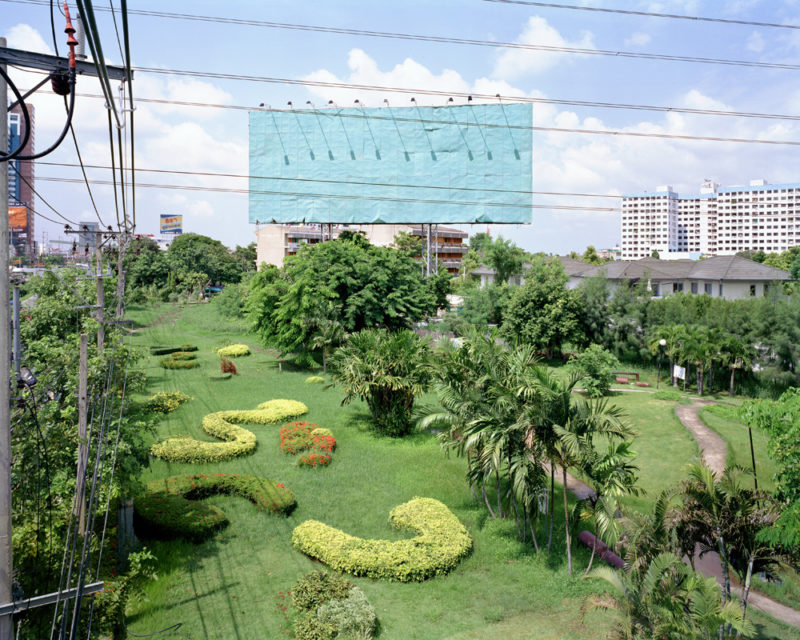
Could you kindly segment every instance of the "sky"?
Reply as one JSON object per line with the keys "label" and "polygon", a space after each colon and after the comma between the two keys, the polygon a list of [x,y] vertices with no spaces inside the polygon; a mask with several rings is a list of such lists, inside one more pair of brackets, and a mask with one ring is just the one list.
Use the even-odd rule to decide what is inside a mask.
{"label": "sky", "polygon": [[[504,100],[522,96],[562,100],[789,115],[797,119],[767,119],[552,104],[534,105],[534,126],[800,142],[800,70],[563,53],[313,32],[302,30],[133,15],[130,19],[133,66],[408,88],[408,94],[202,78],[135,71],[134,97],[233,105],[256,109],[260,103],[284,108],[286,102],[351,105],[356,98],[365,106],[408,105],[414,89],[502,95]],[[800,29],[704,22],[541,7],[477,0],[245,0],[223,3],[207,0],[160,2],[132,1],[129,8],[284,23],[577,48],[800,65]],[[681,194],[696,194],[704,178],[726,185],[741,185],[762,177],[771,183],[800,183],[800,157],[797,146],[534,131],[534,191],[614,195],[646,191],[668,184]],[[247,175],[248,171],[248,110],[207,108],[137,102],[135,116],[137,168]],[[536,205],[588,207],[580,211],[534,209],[529,225],[491,226],[491,235],[509,238],[528,251],[563,253],[615,246],[621,237],[618,198],[535,195]],[[209,235],[232,247],[255,241],[254,226],[248,223],[246,194],[141,186],[136,192],[137,232],[158,234],[159,214],[183,215],[184,230]],[[800,0],[562,0],[564,4],[800,25]],[[10,47],[54,53],[48,4],[0,0],[1,32]],[[80,77],[74,127],[85,164],[110,165],[107,120],[102,100],[80,95],[100,93],[96,80]],[[96,219],[85,185],[43,181],[42,177],[80,178],[79,168],[38,164],[36,188],[54,208],[73,220]],[[64,125],[62,100],[45,87],[30,100],[36,108],[36,149],[47,147]],[[247,189],[246,178],[138,173],[139,184]],[[108,63],[122,62],[110,14],[98,11],[98,26]],[[116,223],[112,188],[97,184],[92,188],[103,221]],[[45,162],[76,164],[76,150],[69,138]],[[36,240],[62,238],[61,226],[37,219]],[[11,76],[21,89],[29,89],[40,77],[11,68]],[[66,50],[62,15],[55,13],[59,52]],[[415,95],[419,105],[445,105],[445,97]],[[108,169],[89,169],[89,179],[109,180]],[[467,225],[468,232],[486,231],[486,225]],[[36,210],[53,215],[41,201]]]}

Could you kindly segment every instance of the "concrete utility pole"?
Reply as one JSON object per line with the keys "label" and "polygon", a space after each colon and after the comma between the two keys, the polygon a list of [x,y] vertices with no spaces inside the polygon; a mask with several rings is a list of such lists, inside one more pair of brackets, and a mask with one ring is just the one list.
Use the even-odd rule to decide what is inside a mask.
{"label": "concrete utility pole", "polygon": [[88,403],[88,359],[87,334],[83,333],[80,336],[79,376],[78,385],[78,433],[79,437],[78,452],[78,461],[76,483],[76,494],[74,510],[74,514],[78,522],[78,532],[81,538],[85,535],[85,479],[88,461],[87,423]]}
{"label": "concrete utility pole", "polygon": [[95,237],[96,279],[96,285],[97,307],[96,316],[98,323],[97,343],[98,353],[102,352],[104,345],[105,330],[104,305],[104,288],[102,270],[102,259],[101,234],[97,233]]}
{"label": "concrete utility pole", "polygon": [[[12,598],[13,566],[12,554],[11,479],[10,386],[10,334],[8,329],[10,325],[9,284],[9,245],[10,239],[8,209],[8,163],[4,162],[0,164],[0,230],[0,303],[0,602],[10,602]],[[8,103],[6,82],[0,78],[0,149],[4,153],[8,153]],[[1,615],[0,620],[0,638],[13,637],[12,620],[10,615]],[[0,47],[6,47],[6,38],[0,38]],[[3,70],[7,70],[4,63]]]}

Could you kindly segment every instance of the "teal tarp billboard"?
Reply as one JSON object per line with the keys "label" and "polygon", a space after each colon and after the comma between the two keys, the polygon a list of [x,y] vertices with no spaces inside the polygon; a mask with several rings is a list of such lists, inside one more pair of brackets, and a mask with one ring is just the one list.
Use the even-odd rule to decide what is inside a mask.
{"label": "teal tarp billboard", "polygon": [[339,223],[348,224],[435,223],[527,223],[531,222],[532,186],[532,105],[519,103],[438,107],[259,110],[250,112],[250,151],[249,222],[254,223]]}

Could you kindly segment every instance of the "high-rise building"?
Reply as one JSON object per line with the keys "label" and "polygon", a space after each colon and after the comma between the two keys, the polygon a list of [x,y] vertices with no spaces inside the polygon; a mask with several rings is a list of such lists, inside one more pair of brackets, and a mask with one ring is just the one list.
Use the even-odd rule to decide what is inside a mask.
{"label": "high-rise building", "polygon": [[[18,255],[34,256],[34,245],[35,217],[33,211],[35,207],[33,190],[34,182],[34,163],[30,161],[19,160],[15,159],[7,163],[8,179],[8,205],[12,208],[9,212],[12,217],[11,233],[12,243]],[[9,151],[18,148],[24,133],[24,120],[21,109],[17,104],[8,115],[8,129]],[[35,128],[34,123],[34,106],[28,105],[31,127],[30,136],[23,151],[25,155],[33,153]]]}
{"label": "high-rise building", "polygon": [[752,180],[749,186],[722,187],[710,180],[705,180],[698,195],[681,196],[667,186],[657,188],[655,192],[624,195],[622,199],[621,234],[622,259],[635,259],[649,257],[656,251],[661,258],[685,258],[703,255],[732,255],[745,250],[780,252],[800,243],[800,184],[769,185],[765,180]]}

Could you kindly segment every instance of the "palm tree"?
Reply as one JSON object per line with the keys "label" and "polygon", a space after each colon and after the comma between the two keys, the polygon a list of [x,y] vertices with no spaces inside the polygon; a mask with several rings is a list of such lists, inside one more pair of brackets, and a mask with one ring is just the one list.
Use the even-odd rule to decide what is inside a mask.
{"label": "palm tree", "polygon": [[687,328],[682,349],[682,353],[688,362],[695,365],[697,389],[698,395],[702,396],[704,384],[704,368],[709,359],[709,354],[711,349],[707,331],[704,327],[692,326]]}
{"label": "palm tree", "polygon": [[594,528],[595,543],[592,547],[592,553],[584,577],[591,570],[596,551],[596,542],[598,535],[611,547],[616,542],[620,534],[621,522],[618,517],[619,499],[626,495],[638,495],[644,491],[635,485],[638,467],[630,462],[636,455],[631,449],[631,442],[609,442],[607,451],[602,455],[595,451],[591,451],[583,463],[583,472],[589,479],[594,489],[594,494],[581,501],[578,506],[579,517],[584,520],[591,520]]}
{"label": "palm tree", "polygon": [[721,350],[723,363],[731,370],[729,392],[729,396],[734,397],[735,376],[736,370],[748,368],[752,365],[754,355],[752,347],[745,341],[738,337],[730,336],[723,342]]}
{"label": "palm tree", "polygon": [[677,386],[676,380],[674,376],[674,367],[679,357],[681,346],[685,337],[685,326],[678,324],[671,325],[659,325],[653,328],[648,345],[651,354],[656,355],[661,347],[660,340],[665,340],[664,350],[669,360],[670,374],[670,385]]}
{"label": "palm tree", "polygon": [[311,340],[311,348],[321,350],[322,358],[323,372],[327,372],[327,358],[332,348],[341,344],[345,337],[344,325],[337,319],[338,315],[335,306],[331,305],[327,308],[321,308],[316,315],[309,319],[309,323],[315,330]]}
{"label": "palm tree", "polygon": [[673,640],[710,640],[712,634],[727,626],[742,637],[749,638],[755,634],[754,627],[744,619],[738,607],[733,602],[721,603],[719,596],[719,588],[714,578],[706,578],[695,572],[676,555],[670,552],[662,552],[637,569],[629,567],[624,571],[615,571],[607,567],[597,567],[588,577],[604,579],[614,588],[615,594],[606,593],[589,599],[589,607],[616,610],[619,614],[616,637],[627,640],[643,638],[659,638]]}

